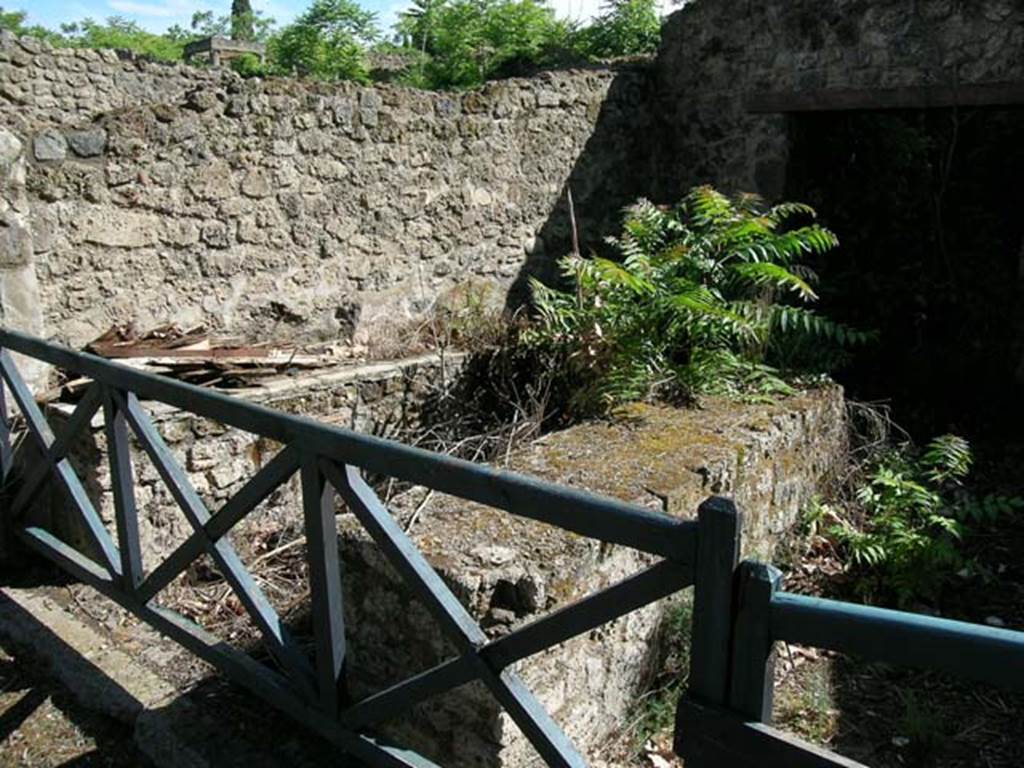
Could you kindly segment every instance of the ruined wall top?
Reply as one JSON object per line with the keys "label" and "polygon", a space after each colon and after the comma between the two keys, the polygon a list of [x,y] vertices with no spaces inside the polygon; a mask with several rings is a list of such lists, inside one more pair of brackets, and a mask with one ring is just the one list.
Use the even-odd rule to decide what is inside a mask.
{"label": "ruined wall top", "polygon": [[782,189],[786,156],[784,115],[750,115],[746,102],[756,94],[851,89],[885,89],[939,86],[956,88],[968,85],[1024,80],[1024,5],[1018,0],[767,0],[737,3],[731,0],[697,0],[668,18],[657,63],[660,107],[670,139],[663,164],[667,178],[685,184],[710,182],[729,189],[757,190],[774,197]]}
{"label": "ruined wall top", "polygon": [[60,48],[33,37],[17,37],[6,31],[0,33],[0,123],[20,133],[47,127],[77,123],[99,114],[141,103],[175,102],[188,91],[201,86],[218,86],[239,78],[232,71],[161,62],[126,51],[98,50],[83,48]]}

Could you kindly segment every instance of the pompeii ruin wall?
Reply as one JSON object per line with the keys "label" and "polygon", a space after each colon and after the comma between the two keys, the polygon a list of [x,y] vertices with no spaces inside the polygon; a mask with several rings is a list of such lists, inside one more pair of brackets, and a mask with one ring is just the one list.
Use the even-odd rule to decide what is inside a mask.
{"label": "pompeii ruin wall", "polygon": [[[786,118],[748,115],[743,101],[751,91],[999,81],[1021,76],[1021,11],[1013,2],[933,0],[742,3],[699,0],[671,17],[655,67],[579,70],[499,82],[475,92],[436,95],[397,88],[244,81],[229,73],[155,64],[107,53],[54,51],[39,43],[0,36],[0,289],[4,323],[81,345],[114,322],[205,324],[225,331],[316,338],[375,334],[394,319],[413,315],[469,279],[487,281],[504,293],[563,253],[568,235],[564,190],[572,188],[584,241],[597,239],[622,204],[643,193],[672,198],[694,182],[774,194],[782,187],[786,154]],[[588,425],[516,454],[512,468],[645,504],[661,498],[671,513],[688,514],[708,492],[732,493],[749,509],[748,540],[763,554],[842,455],[842,396],[834,392],[807,400],[679,413],[645,412],[624,426]],[[641,565],[630,553],[523,528],[501,516],[436,499],[415,531],[418,542],[478,614],[499,630]],[[638,685],[653,649],[660,613],[637,614],[543,657],[524,673],[573,736],[589,747],[608,731]],[[367,633],[353,644],[372,683],[441,658],[440,646],[399,656],[381,651],[380,637],[435,636],[421,615],[358,534],[345,527],[348,604]],[[472,695],[424,714],[428,727],[417,732],[428,752],[458,751],[462,762],[517,764],[527,754],[506,720]],[[210,504],[226,496],[259,462],[264,450],[247,439],[168,413],[160,425]],[[371,414],[385,414],[419,396],[404,384],[381,384],[379,394],[359,394],[356,382],[335,382],[285,405],[315,416],[335,415],[360,400]],[[161,515],[166,502],[151,472],[143,478],[143,512],[160,547],[183,533]],[[631,464],[610,479],[606,457],[613,450]],[[474,737],[451,744],[453,723],[469,724]],[[374,381],[409,381],[399,366]],[[91,477],[94,493],[108,494],[102,473]],[[287,507],[294,488],[272,500]],[[427,362],[416,376],[431,380]]]}
{"label": "pompeii ruin wall", "polygon": [[427,309],[439,296],[472,278],[518,293],[527,274],[548,273],[570,244],[565,189],[572,189],[583,243],[597,243],[617,218],[620,207],[641,194],[671,200],[693,184],[710,182],[728,190],[756,190],[775,198],[784,187],[788,147],[787,117],[748,113],[748,97],[765,92],[995,83],[1024,78],[1024,9],[1015,0],[844,0],[756,3],[697,0],[669,17],[654,65],[567,71],[492,83],[478,91],[443,95],[393,87],[318,86],[288,81],[243,80],[231,72],[157,63],[108,51],[58,50],[36,40],[0,35],[0,127],[4,128],[2,166],[9,169],[17,140],[27,164],[25,184],[5,185],[4,233],[0,269],[5,310],[39,303],[40,312],[16,319],[29,329],[78,345],[118,322],[199,324],[245,334],[315,337],[365,336]]}
{"label": "pompeii ruin wall", "polygon": [[0,118],[24,147],[30,228],[17,230],[19,256],[36,276],[44,333],[78,346],[117,322],[198,324],[257,337],[330,338],[381,333],[388,324],[425,312],[438,297],[471,279],[492,284],[499,302],[525,270],[564,253],[567,228],[556,215],[571,178],[581,232],[595,234],[639,190],[648,174],[630,156],[646,134],[649,72],[640,68],[576,70],[492,83],[479,91],[447,94],[392,87],[247,80],[234,75],[120,59],[108,53],[65,51],[10,36],[0,38]]}
{"label": "pompeii ruin wall", "polygon": [[749,98],[758,94],[853,89],[886,89],[926,86],[958,87],[1024,81],[1024,5],[1017,0],[791,0],[757,1],[696,0],[667,19],[657,63],[656,108],[665,135],[659,166],[662,195],[673,196],[693,183],[711,183],[728,190],[756,191],[773,200],[784,193],[789,147],[788,116],[781,114],[754,114],[748,111]]}

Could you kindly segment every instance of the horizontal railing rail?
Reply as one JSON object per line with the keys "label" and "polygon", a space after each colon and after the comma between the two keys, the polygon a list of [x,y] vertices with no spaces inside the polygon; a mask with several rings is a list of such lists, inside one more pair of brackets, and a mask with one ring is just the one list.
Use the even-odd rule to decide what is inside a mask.
{"label": "horizontal railing rail", "polygon": [[325,458],[537,520],[586,536],[672,558],[695,548],[696,526],[634,505],[440,454],[286,413],[194,385],[140,371],[90,354],[73,351],[16,331],[0,330],[0,348],[24,355],[141,398],[157,401],[287,445],[294,444]]}
{"label": "horizontal railing rail", "polygon": [[[16,485],[8,487],[5,519],[29,546],[205,660],[232,679],[364,761],[376,765],[429,765],[422,756],[373,741],[364,730],[403,713],[418,703],[474,680],[484,684],[549,766],[584,766],[584,759],[510,666],[694,584],[700,532],[718,526],[714,515],[703,514],[700,522],[682,521],[644,508],[295,416],[62,347],[13,331],[0,329],[0,469],[8,486],[15,466],[6,394],[24,418],[28,439],[44,460],[22,462]],[[363,478],[363,472],[406,481],[582,535],[664,558],[632,576],[491,641]],[[454,657],[391,687],[352,702],[347,685],[347,656],[335,496],[340,497],[457,651]],[[299,474],[311,597],[313,654],[293,638],[226,535],[295,474]],[[282,447],[217,510],[208,509],[147,410],[144,401],[156,401],[280,443]],[[158,602],[162,591],[203,554],[210,556],[262,636],[273,663],[263,664]],[[190,535],[148,573],[143,569],[132,457],[132,439],[148,458],[193,529]],[[17,370],[13,354],[23,355],[92,381],[57,435]],[[115,538],[107,528],[68,458],[74,442],[102,410],[113,496]],[[90,546],[83,552],[23,518],[47,482],[57,482],[82,522]],[[721,499],[713,509],[735,522],[731,504]]]}
{"label": "horizontal railing rail", "polygon": [[774,640],[832,650],[861,657],[869,661],[949,673],[961,678],[1013,690],[1024,691],[1024,633],[999,628],[916,614],[778,592],[770,600],[769,628]]}
{"label": "horizontal railing rail", "polygon": [[775,567],[746,561],[739,566],[735,580],[735,617],[732,629],[729,693],[725,701],[710,702],[692,695],[680,705],[678,747],[690,766],[707,766],[827,768],[864,768],[855,762],[772,729],[774,644],[783,641],[847,654],[867,662],[882,663],[950,674],[968,680],[1024,693],[1024,632],[905,612],[782,592],[782,575]]}
{"label": "horizontal railing rail", "polygon": [[[430,766],[423,756],[371,739],[366,730],[403,714],[418,703],[473,681],[482,682],[549,766],[581,768],[586,761],[510,666],[685,588],[694,586],[689,682],[677,709],[675,747],[690,768],[863,768],[860,764],[772,729],[773,647],[780,641],[821,647],[875,661],[933,669],[1024,691],[1024,633],[784,593],[779,572],[767,565],[739,562],[741,516],[729,500],[711,497],[699,507],[697,521],[682,521],[643,508],[291,415],[51,344],[18,332],[0,330],[0,472],[4,481],[4,520],[27,544],[209,663],[222,673],[367,764],[389,766]],[[642,571],[491,640],[422,554],[362,475],[366,472],[406,481],[608,543],[626,546],[659,558]],[[347,657],[335,493],[355,517],[455,649],[455,655],[392,686],[353,701],[347,687]],[[311,598],[312,653],[294,639],[236,552],[227,534],[295,475],[299,476]],[[144,401],[156,401],[280,443],[282,447],[217,510],[208,509],[147,410]],[[210,556],[260,633],[272,663],[262,663],[158,602],[162,591],[202,555]],[[142,564],[132,456],[133,444],[146,454],[193,529],[190,535],[147,573]],[[18,372],[12,355],[18,353],[92,380],[57,435]],[[71,446],[101,411],[113,494],[113,537],[69,461]],[[71,508],[81,519],[88,546],[79,550],[25,518],[33,502],[49,481],[64,489]],[[36,450],[42,460],[16,460],[7,396],[23,418],[27,439],[20,450]]]}

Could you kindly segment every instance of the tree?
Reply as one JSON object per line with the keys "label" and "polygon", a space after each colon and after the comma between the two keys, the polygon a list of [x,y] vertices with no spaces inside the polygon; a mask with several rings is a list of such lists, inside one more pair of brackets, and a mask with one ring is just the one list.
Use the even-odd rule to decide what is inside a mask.
{"label": "tree", "polygon": [[251,41],[255,39],[255,32],[254,25],[255,15],[249,0],[233,0],[231,12],[231,33],[232,39],[246,41]]}
{"label": "tree", "polygon": [[806,306],[816,300],[811,273],[801,260],[833,249],[839,242],[831,232],[813,223],[793,226],[792,222],[814,216],[806,205],[783,203],[768,209],[752,197],[729,198],[708,187],[699,187],[672,208],[661,208],[642,200],[626,211],[622,235],[611,241],[621,257],[618,261],[574,255],[561,260],[562,272],[575,283],[565,291],[532,281],[533,296],[541,321],[533,332],[537,342],[563,351],[566,378],[577,383],[573,407],[583,414],[616,404],[655,396],[676,397],[705,393],[736,394],[788,392],[783,373],[809,373],[828,368],[838,349],[868,341],[870,335],[828,320]]}
{"label": "tree", "polygon": [[606,6],[606,11],[590,25],[580,30],[576,36],[574,46],[578,53],[590,57],[602,59],[656,52],[660,42],[661,26],[656,0],[611,0]]}
{"label": "tree", "polygon": [[286,27],[272,40],[271,51],[276,67],[288,74],[300,74],[329,80],[350,79],[364,81],[368,79],[368,67],[365,47],[380,37],[375,13],[365,10],[352,0],[314,0],[313,4],[290,25]]}
{"label": "tree", "polygon": [[73,47],[129,50],[158,59],[167,60],[179,60],[183,54],[183,42],[169,37],[148,32],[134,22],[120,16],[111,16],[103,23],[87,18],[75,23],[62,25],[62,43]]}
{"label": "tree", "polygon": [[396,29],[402,37],[405,46],[416,48],[422,53],[433,53],[433,35],[440,9],[446,0],[413,0],[413,6],[400,14]]}
{"label": "tree", "polygon": [[569,26],[556,18],[554,11],[545,0],[417,0],[416,5],[399,19],[398,30],[410,45],[431,56],[420,73],[423,86],[439,88],[473,87],[492,77],[520,68],[540,64],[549,52],[564,45],[568,37]]}

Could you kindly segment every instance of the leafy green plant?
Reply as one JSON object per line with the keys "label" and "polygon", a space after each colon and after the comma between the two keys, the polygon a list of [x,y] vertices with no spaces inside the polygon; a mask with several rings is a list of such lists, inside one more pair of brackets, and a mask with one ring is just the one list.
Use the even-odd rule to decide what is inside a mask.
{"label": "leafy green plant", "polygon": [[[816,298],[813,274],[800,263],[808,255],[825,253],[837,245],[835,234],[813,222],[814,212],[806,206],[790,202],[767,208],[752,196],[729,198],[709,187],[697,187],[674,207],[658,207],[644,199],[627,209],[621,236],[609,240],[619,259],[572,255],[560,261],[563,273],[572,285],[564,290],[532,281],[532,292],[539,319],[532,333],[535,342],[565,348],[569,377],[577,383],[576,410],[587,412],[642,398],[687,396],[699,393],[766,394],[789,392],[785,374],[820,370],[822,361],[794,354],[796,348],[842,347],[866,341],[870,335],[828,320],[808,307]],[[798,218],[811,222],[790,226]]]}
{"label": "leafy green plant", "polygon": [[601,59],[653,53],[657,50],[661,36],[661,21],[656,0],[612,0],[606,4],[604,13],[588,25],[580,29],[573,35],[572,46],[577,53],[590,58]]}
{"label": "leafy green plant", "polygon": [[892,593],[902,605],[914,599],[933,599],[950,580],[976,571],[963,553],[961,542],[970,529],[1024,509],[1024,499],[994,495],[975,498],[963,487],[973,460],[969,443],[959,436],[945,435],[932,440],[918,456],[905,445],[885,453],[873,464],[855,494],[857,515],[841,514],[832,507],[814,517],[819,524],[826,518],[833,522],[824,532],[837,543],[850,568],[858,574],[857,590],[870,597]]}
{"label": "leafy green plant", "polygon": [[410,9],[402,14],[396,28],[405,45],[425,56],[422,63],[411,75],[411,84],[434,88],[465,88],[478,86],[487,80],[526,66],[542,64],[553,51],[566,47],[570,30],[568,23],[557,18],[553,9],[545,0],[418,0]]}
{"label": "leafy green plant", "polygon": [[375,14],[364,9],[352,0],[314,0],[311,6],[291,24],[270,39],[270,51],[275,67],[285,74],[296,74],[328,80],[368,80],[367,46],[380,37]]}

